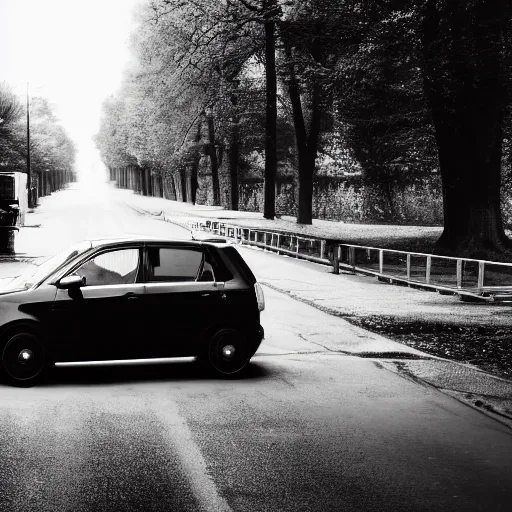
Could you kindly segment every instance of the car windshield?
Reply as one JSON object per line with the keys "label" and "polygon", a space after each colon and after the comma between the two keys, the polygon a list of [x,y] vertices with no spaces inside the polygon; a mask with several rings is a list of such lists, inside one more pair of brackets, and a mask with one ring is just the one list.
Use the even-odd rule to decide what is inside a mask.
{"label": "car windshield", "polygon": [[92,245],[90,241],[84,241],[70,247],[46,260],[41,264],[35,268],[31,268],[2,287],[2,291],[22,289],[27,289],[40,282],[50,275],[65,263],[91,249]]}

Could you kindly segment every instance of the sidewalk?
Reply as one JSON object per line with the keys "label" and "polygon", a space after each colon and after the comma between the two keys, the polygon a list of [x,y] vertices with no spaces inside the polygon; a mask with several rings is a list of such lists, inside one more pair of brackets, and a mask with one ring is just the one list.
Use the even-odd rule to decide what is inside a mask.
{"label": "sidewalk", "polygon": [[341,222],[313,219],[313,225],[298,225],[294,217],[283,216],[275,221],[264,219],[261,213],[255,212],[224,210],[222,207],[214,206],[196,205],[159,198],[142,196],[134,193],[130,190],[118,189],[120,195],[128,199],[131,205],[145,210],[153,215],[157,215],[163,212],[167,215],[175,217],[183,217],[194,221],[210,219],[214,219],[251,228],[269,229],[297,234],[307,237],[311,236],[329,239],[339,239],[342,244],[360,243],[362,233],[368,246],[379,243],[378,247],[385,247],[386,243],[382,235],[383,229],[387,232],[386,237],[395,249],[407,246],[412,251],[418,238],[436,241],[443,229],[439,227],[407,226],[393,226],[362,224],[352,224]]}
{"label": "sidewalk", "polygon": [[[254,269],[258,279],[262,284],[329,313],[343,318],[356,325],[359,318],[384,319],[397,325],[415,322],[463,329],[468,326],[509,329],[512,325],[512,307],[504,305],[461,303],[457,298],[420,290],[384,284],[372,277],[341,272],[339,276],[332,274],[330,267],[266,252],[268,263],[262,268],[260,250],[239,246],[247,262]],[[390,340],[375,333],[361,330],[373,351],[362,353],[356,349],[352,353],[359,356],[381,358],[379,364],[406,377],[437,388],[512,427],[512,381],[500,378],[470,365],[427,354]],[[289,219],[270,221],[263,219],[261,213],[228,211],[217,207],[199,206],[156,198],[135,195],[131,191],[119,190],[119,195],[128,205],[142,213],[182,225],[188,221],[226,219],[241,226],[265,228],[274,227],[307,235],[323,236],[357,242],[357,232],[365,231],[365,236],[378,236],[379,226],[358,226],[326,221],[314,221],[313,226],[298,226]],[[434,239],[440,234],[440,228],[400,227],[396,227],[396,237],[406,239],[417,236],[419,231]],[[390,350],[390,342],[395,349]]]}

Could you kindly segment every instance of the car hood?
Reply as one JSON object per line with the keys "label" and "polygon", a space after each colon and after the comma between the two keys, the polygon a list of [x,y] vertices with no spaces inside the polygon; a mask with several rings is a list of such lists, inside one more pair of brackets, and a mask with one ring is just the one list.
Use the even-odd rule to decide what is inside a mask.
{"label": "car hood", "polygon": [[0,289],[0,296],[9,295],[15,293],[23,292],[27,290],[27,288],[21,288],[20,286],[20,288],[5,290]]}
{"label": "car hood", "polygon": [[20,283],[12,287],[12,282],[20,276],[13,276],[15,277],[3,278],[0,279],[0,295],[4,295],[25,291],[29,288]]}

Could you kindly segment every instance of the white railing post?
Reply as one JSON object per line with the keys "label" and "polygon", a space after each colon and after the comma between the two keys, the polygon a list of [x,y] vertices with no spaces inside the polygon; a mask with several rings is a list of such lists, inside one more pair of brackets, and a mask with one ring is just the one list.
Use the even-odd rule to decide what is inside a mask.
{"label": "white railing post", "polygon": [[296,258],[298,258],[299,250],[299,237],[297,237],[296,240]]}
{"label": "white railing post", "polygon": [[462,261],[461,259],[457,259],[456,268],[456,274],[457,288],[462,288],[463,281],[462,276]]}
{"label": "white railing post", "polygon": [[484,284],[485,266],[485,262],[483,261],[479,261],[478,283],[478,289],[483,288]]}
{"label": "white railing post", "polygon": [[320,257],[322,259],[324,259],[325,252],[326,242],[325,240],[321,240]]}
{"label": "white railing post", "polygon": [[338,244],[338,246],[333,247],[333,273],[335,274],[339,274],[339,267],[341,252],[341,248]]}
{"label": "white railing post", "polygon": [[349,266],[350,264],[353,268],[353,271],[355,271],[355,247],[349,247]]}
{"label": "white railing post", "polygon": [[382,274],[383,274],[384,262],[384,252],[381,248],[379,251],[379,273]]}
{"label": "white railing post", "polygon": [[426,284],[430,284],[431,270],[432,257],[429,255],[428,257],[427,255],[426,268],[426,273],[425,277],[426,281]]}
{"label": "white railing post", "polygon": [[410,280],[411,278],[411,255],[409,254],[407,254],[407,274],[407,280]]}

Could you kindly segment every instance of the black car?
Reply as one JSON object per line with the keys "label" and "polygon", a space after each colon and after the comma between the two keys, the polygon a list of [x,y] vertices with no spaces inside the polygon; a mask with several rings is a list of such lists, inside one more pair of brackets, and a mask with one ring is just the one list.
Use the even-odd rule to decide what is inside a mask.
{"label": "black car", "polygon": [[234,246],[216,241],[125,239],[84,241],[49,259],[34,272],[17,277],[0,290],[0,371],[5,380],[13,384],[32,384],[44,374],[44,370],[57,362],[179,357],[195,356],[206,362],[219,374],[230,375],[241,371],[258,348],[263,338],[263,329],[260,324],[260,313],[264,308],[263,292],[250,269]]}

